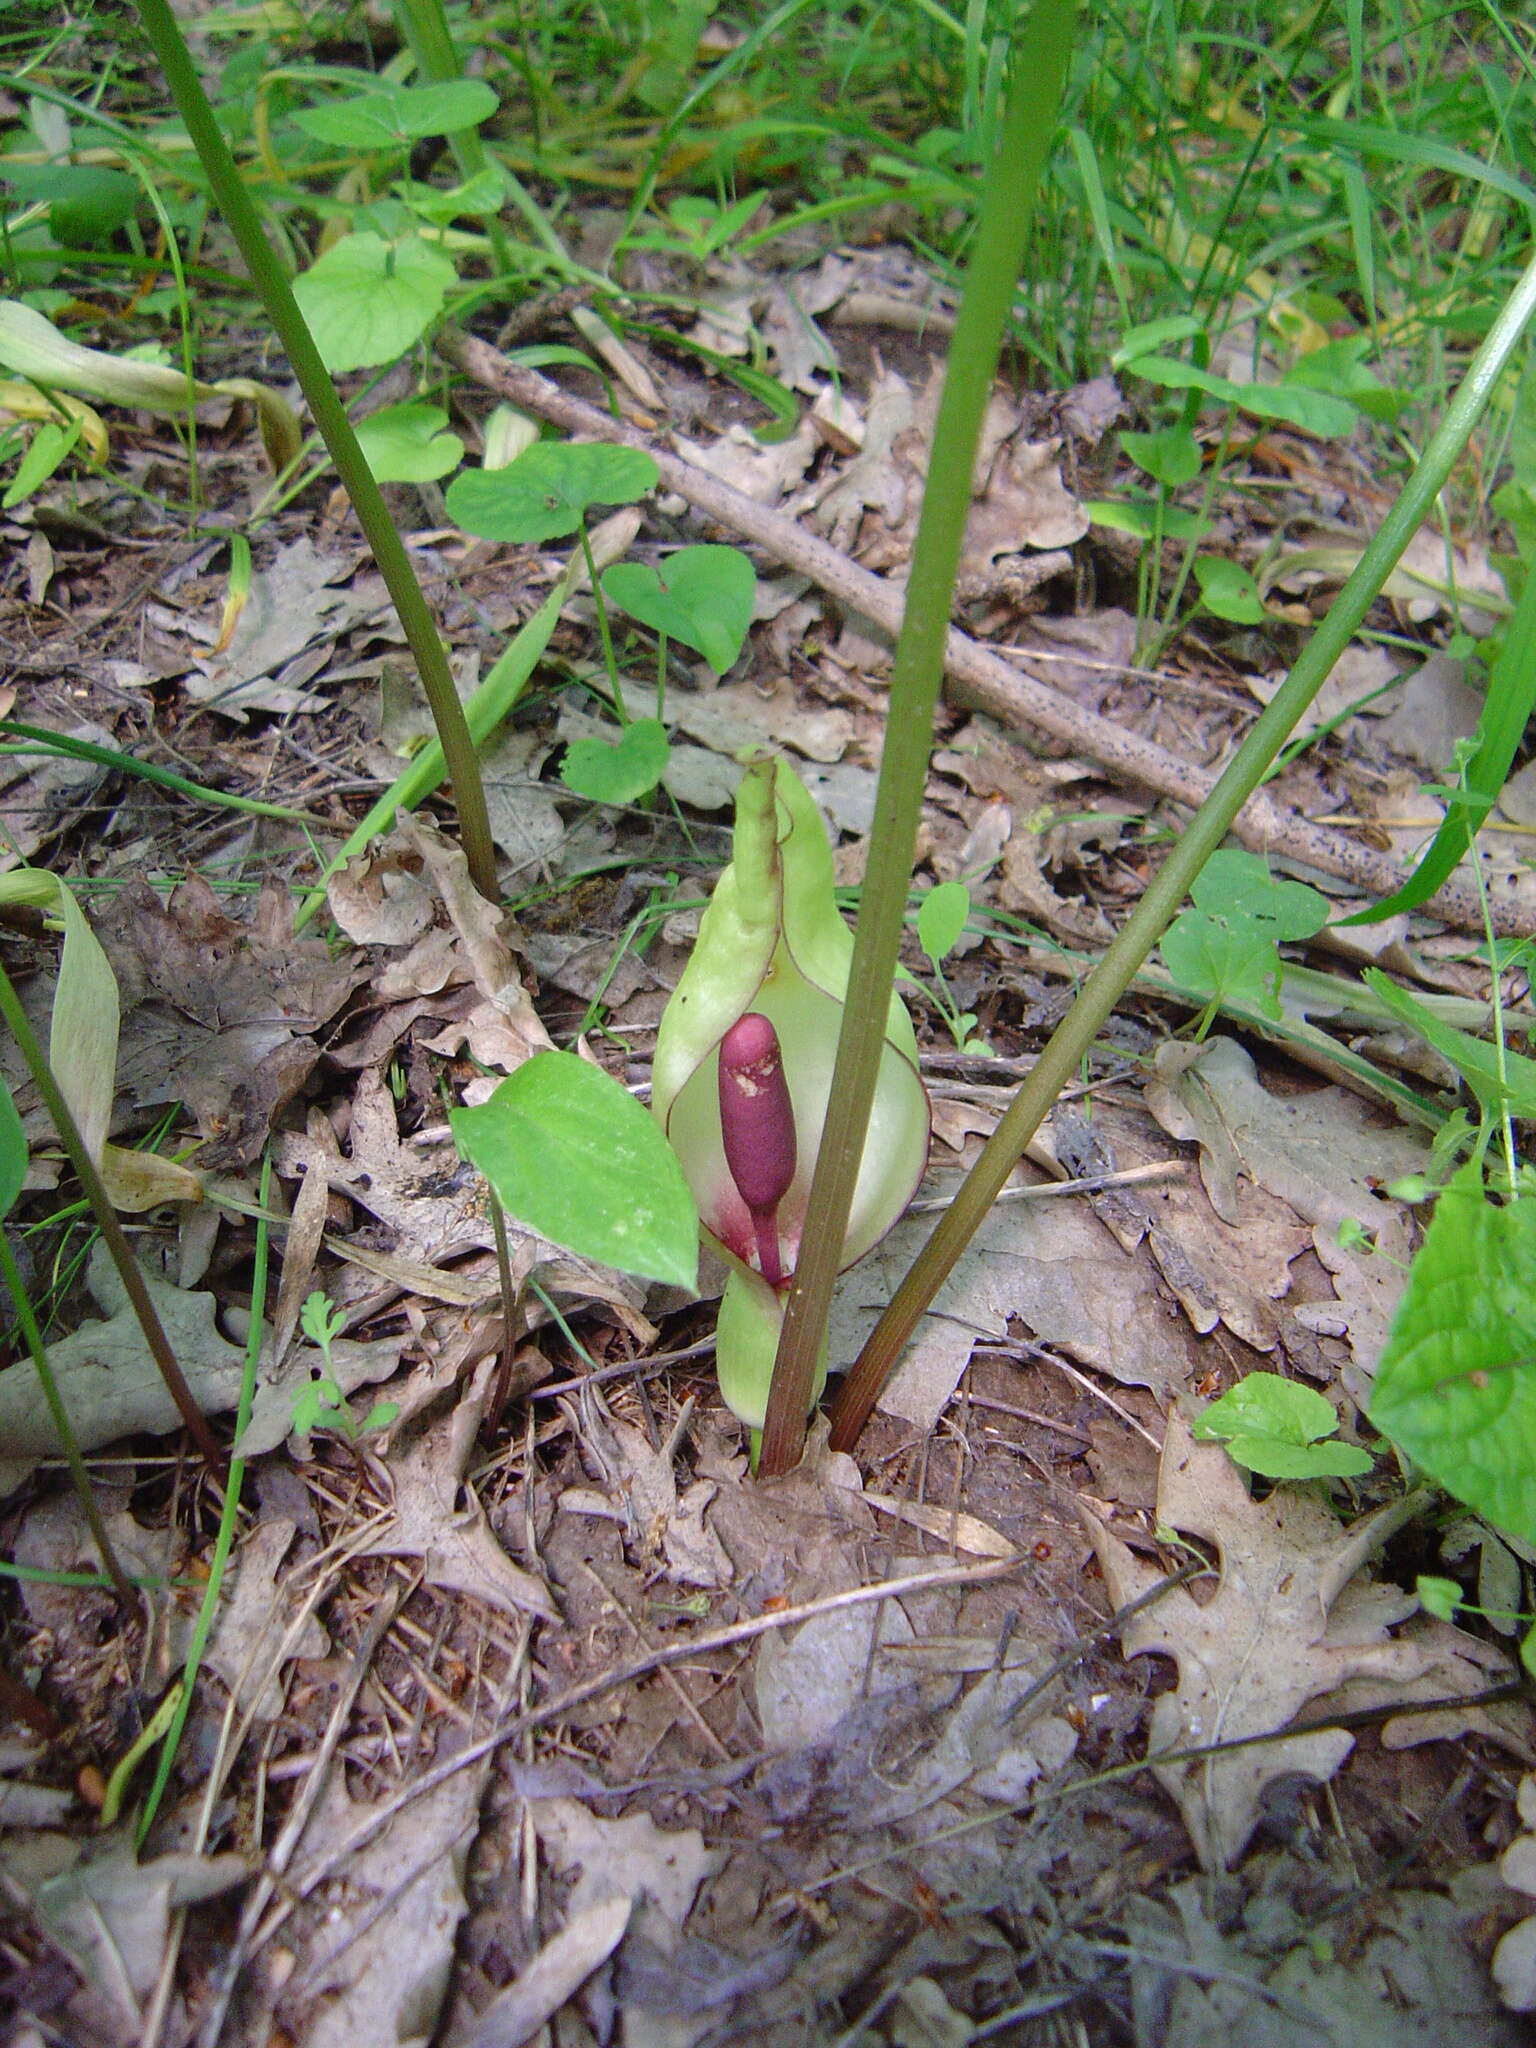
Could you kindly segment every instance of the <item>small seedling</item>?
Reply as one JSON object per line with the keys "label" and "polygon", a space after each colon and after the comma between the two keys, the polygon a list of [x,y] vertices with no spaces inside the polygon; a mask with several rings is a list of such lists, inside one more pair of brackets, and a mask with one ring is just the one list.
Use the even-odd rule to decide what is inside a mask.
{"label": "small seedling", "polygon": [[400,1411],[397,1402],[376,1403],[360,1422],[348,1407],[341,1387],[330,1371],[332,1343],[345,1327],[347,1318],[322,1291],[316,1290],[307,1297],[300,1310],[300,1329],[322,1351],[327,1371],[298,1390],[293,1399],[292,1426],[295,1434],[306,1436],[318,1429],[335,1431],[354,1445],[364,1436],[388,1426]]}
{"label": "small seedling", "polygon": [[497,541],[533,543],[576,533],[586,559],[613,707],[623,730],[615,743],[593,738],[572,743],[562,768],[562,781],[578,794],[607,803],[633,802],[650,794],[659,783],[671,752],[660,719],[629,720],[613,649],[602,579],[598,576],[586,527],[586,513],[593,504],[621,505],[637,501],[660,480],[655,461],[643,452],[604,444],[576,444],[539,441],[503,467],[462,472],[449,486],[444,500],[450,516],[467,532]]}
{"label": "small seedling", "polygon": [[1374,1460],[1360,1447],[1326,1441],[1338,1430],[1339,1418],[1331,1403],[1319,1391],[1262,1371],[1249,1373],[1236,1386],[1205,1409],[1194,1426],[1196,1440],[1224,1442],[1233,1461],[1265,1477],[1286,1480],[1360,1476],[1371,1469]]}
{"label": "small seedling", "polygon": [[1281,1020],[1280,991],[1284,970],[1278,950],[1279,943],[1311,937],[1328,921],[1328,903],[1320,893],[1301,883],[1275,880],[1262,856],[1236,850],[1221,850],[1213,854],[1191,891],[1194,908],[1183,911],[1164,935],[1160,948],[1165,966],[1181,987],[1210,999],[1196,1031],[1203,1038],[1223,1000],[1245,1001],[1276,1021]]}
{"label": "small seedling", "polygon": [[977,1014],[961,1011],[944,974],[943,961],[953,952],[965,930],[971,911],[971,894],[964,883],[952,881],[936,885],[921,897],[917,925],[919,943],[933,968],[933,984],[929,985],[900,969],[901,977],[923,990],[938,1009],[959,1050],[968,1054],[988,1057],[993,1049],[975,1033]]}
{"label": "small seedling", "polygon": [[1524,1628],[1519,1652],[1521,1664],[1528,1676],[1536,1678],[1536,1618],[1526,1612],[1502,1608],[1490,1608],[1469,1602],[1458,1581],[1435,1575],[1422,1574],[1417,1577],[1415,1589],[1424,1611],[1440,1621],[1453,1622],[1459,1613],[1482,1617],[1503,1631],[1513,1627]]}

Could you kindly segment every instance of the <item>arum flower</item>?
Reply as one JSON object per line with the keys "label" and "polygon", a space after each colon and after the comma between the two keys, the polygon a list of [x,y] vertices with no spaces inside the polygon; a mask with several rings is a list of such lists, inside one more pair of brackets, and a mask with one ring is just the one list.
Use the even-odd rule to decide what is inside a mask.
{"label": "arum flower", "polygon": [[[750,763],[738,792],[733,854],[705,911],[694,951],[662,1018],[653,1069],[653,1106],[695,1195],[704,1232],[730,1267],[716,1338],[722,1394],[733,1411],[755,1430],[762,1426],[787,1289],[793,1278],[831,1081],[852,955],[852,935],[835,907],[831,848],[810,795],[785,763],[764,758]],[[896,995],[890,997],[876,1098],[839,1263],[846,1268],[868,1252],[896,1222],[912,1197],[926,1163],[929,1119],[911,1022]]]}

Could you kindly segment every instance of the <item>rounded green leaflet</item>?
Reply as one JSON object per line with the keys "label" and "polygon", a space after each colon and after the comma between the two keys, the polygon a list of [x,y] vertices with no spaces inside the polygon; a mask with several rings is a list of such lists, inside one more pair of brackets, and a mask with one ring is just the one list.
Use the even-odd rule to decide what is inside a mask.
{"label": "rounded green leaflet", "polygon": [[1200,447],[1193,434],[1185,427],[1170,427],[1155,433],[1122,432],[1119,436],[1123,450],[1130,460],[1158,483],[1168,488],[1179,488],[1191,482],[1200,474],[1202,463]]}
{"label": "rounded green leaflet", "polygon": [[28,1161],[28,1148],[22,1124],[8,1085],[0,1078],[0,1220],[9,1214],[24,1184]]}
{"label": "rounded green leaflet", "polygon": [[495,112],[500,102],[495,92],[484,80],[460,79],[415,86],[392,86],[382,91],[371,91],[297,112],[293,117],[296,125],[314,139],[332,147],[365,151],[398,148],[403,142],[452,133],[478,125]]}
{"label": "rounded green leaflet", "polygon": [[445,496],[449,516],[466,532],[496,541],[534,543],[578,532],[591,505],[622,505],[635,501],[656,485],[660,473],[653,459],[642,451],[609,445],[538,442],[502,469],[466,471],[452,481]]}
{"label": "rounded green leaflet", "polygon": [[952,881],[938,884],[922,896],[918,913],[918,936],[923,950],[936,964],[946,958],[959,941],[970,913],[971,903],[970,892],[962,882]]}
{"label": "rounded green leaflet", "polygon": [[570,1052],[537,1053],[500,1084],[484,1105],[454,1111],[449,1119],[458,1148],[485,1177],[507,1214],[560,1248],[642,1277],[689,1288],[697,1284],[698,1214],[682,1170],[655,1121],[620,1083]]}
{"label": "rounded green leaflet", "polygon": [[1224,1440],[1234,1461],[1263,1476],[1284,1479],[1358,1475],[1370,1470],[1374,1461],[1362,1447],[1320,1440],[1334,1436],[1340,1421],[1332,1404],[1319,1391],[1272,1373],[1255,1370],[1203,1411],[1193,1429],[1197,1440]]}
{"label": "rounded green leaflet", "polygon": [[326,366],[333,374],[395,361],[438,316],[457,274],[451,261],[416,235],[392,244],[369,230],[346,235],[294,281],[294,295]]}
{"label": "rounded green leaflet", "polygon": [[1214,615],[1232,623],[1259,624],[1265,621],[1268,615],[1254,578],[1242,564],[1221,557],[1199,556],[1194,563],[1194,572],[1203,604]]}
{"label": "rounded green leaflet", "polygon": [[579,738],[569,744],[561,769],[561,779],[570,790],[599,803],[627,804],[649,795],[658,785],[671,757],[665,726],[656,719],[633,720],[612,743],[598,738]]}
{"label": "rounded green leaflet", "polygon": [[734,546],[700,545],[682,548],[667,556],[658,567],[637,563],[617,563],[603,578],[603,595],[631,617],[701,653],[714,671],[723,674],[738,659],[752,619],[757,579],[751,560]]}
{"label": "rounded green leaflet", "polygon": [[448,430],[448,414],[440,407],[417,400],[384,407],[357,423],[357,439],[375,479],[380,483],[435,481],[456,468],[463,457],[464,445],[457,435]]}

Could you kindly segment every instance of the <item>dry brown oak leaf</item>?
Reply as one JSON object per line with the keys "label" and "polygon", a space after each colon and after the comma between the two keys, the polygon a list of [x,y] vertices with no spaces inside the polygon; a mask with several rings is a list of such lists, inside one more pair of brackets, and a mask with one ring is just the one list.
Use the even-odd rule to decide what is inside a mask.
{"label": "dry brown oak leaf", "polygon": [[[1280,1485],[1262,1502],[1253,1500],[1223,1446],[1196,1443],[1176,1410],[1169,1417],[1160,1467],[1158,1521],[1215,1545],[1221,1567],[1217,1592],[1202,1604],[1180,1585],[1130,1619],[1120,1634],[1126,1656],[1161,1653],[1178,1665],[1178,1687],[1156,1699],[1150,1723],[1149,1758],[1284,1731],[1306,1704],[1361,1676],[1409,1684],[1426,1669],[1423,1649],[1391,1638],[1387,1629],[1417,1609],[1415,1597],[1359,1576],[1366,1557],[1418,1511],[1424,1495],[1407,1496],[1346,1527],[1324,1500],[1302,1486]],[[1293,1772],[1325,1781],[1339,1768],[1354,1742],[1344,1730],[1326,1729],[1151,1768],[1177,1802],[1201,1862],[1208,1869],[1226,1869],[1241,1855],[1257,1824],[1266,1785]],[[1085,1511],[1083,1515],[1117,1609],[1150,1592],[1165,1577]]]}

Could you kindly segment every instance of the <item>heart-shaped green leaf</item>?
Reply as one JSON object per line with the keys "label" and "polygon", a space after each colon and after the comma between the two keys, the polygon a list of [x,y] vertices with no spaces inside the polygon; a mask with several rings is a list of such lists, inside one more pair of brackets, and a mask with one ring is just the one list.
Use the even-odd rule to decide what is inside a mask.
{"label": "heart-shaped green leaf", "polygon": [[312,138],[334,148],[368,151],[395,148],[412,141],[458,132],[478,125],[495,112],[499,103],[496,93],[484,80],[461,79],[415,86],[392,86],[298,112],[293,117],[297,126]]}
{"label": "heart-shaped green leaf", "polygon": [[416,235],[394,244],[371,232],[357,232],[336,243],[294,282],[294,294],[328,370],[338,373],[394,361],[415,342],[438,315],[457,274],[451,261]]}
{"label": "heart-shaped green leaf", "polygon": [[383,408],[357,423],[356,435],[370,469],[378,483],[435,481],[455,469],[463,457],[464,445],[457,435],[448,430],[448,415],[441,407],[412,400]]}
{"label": "heart-shaped green leaf", "polygon": [[664,725],[656,719],[633,720],[613,743],[592,737],[575,740],[568,747],[561,770],[563,783],[572,791],[594,801],[612,804],[632,803],[648,795],[658,786],[671,754]]}
{"label": "heart-shaped green leaf", "polygon": [[536,1053],[503,1082],[483,1105],[452,1112],[449,1122],[461,1151],[484,1174],[507,1213],[557,1246],[630,1273],[692,1289],[697,1277],[698,1218],[687,1182],[657,1123],[623,1086],[600,1069],[569,1052]]}
{"label": "heart-shaped green leaf", "polygon": [[724,673],[738,659],[752,616],[757,578],[750,559],[734,546],[701,545],[682,548],[667,557],[659,568],[637,563],[619,563],[601,580],[605,597],[630,616],[698,651],[717,673]]}
{"label": "heart-shaped green leaf", "polygon": [[1374,1460],[1362,1447],[1325,1441],[1336,1433],[1340,1419],[1332,1404],[1316,1390],[1269,1372],[1251,1372],[1203,1412],[1193,1428],[1197,1440],[1226,1441],[1233,1460],[1264,1476],[1286,1479],[1360,1475],[1370,1470]]}
{"label": "heart-shaped green leaf", "polygon": [[654,460],[642,451],[608,445],[540,442],[500,470],[469,470],[453,480],[445,494],[448,514],[465,532],[497,541],[533,543],[577,532],[592,504],[619,505],[633,502],[655,487],[660,475]]}

